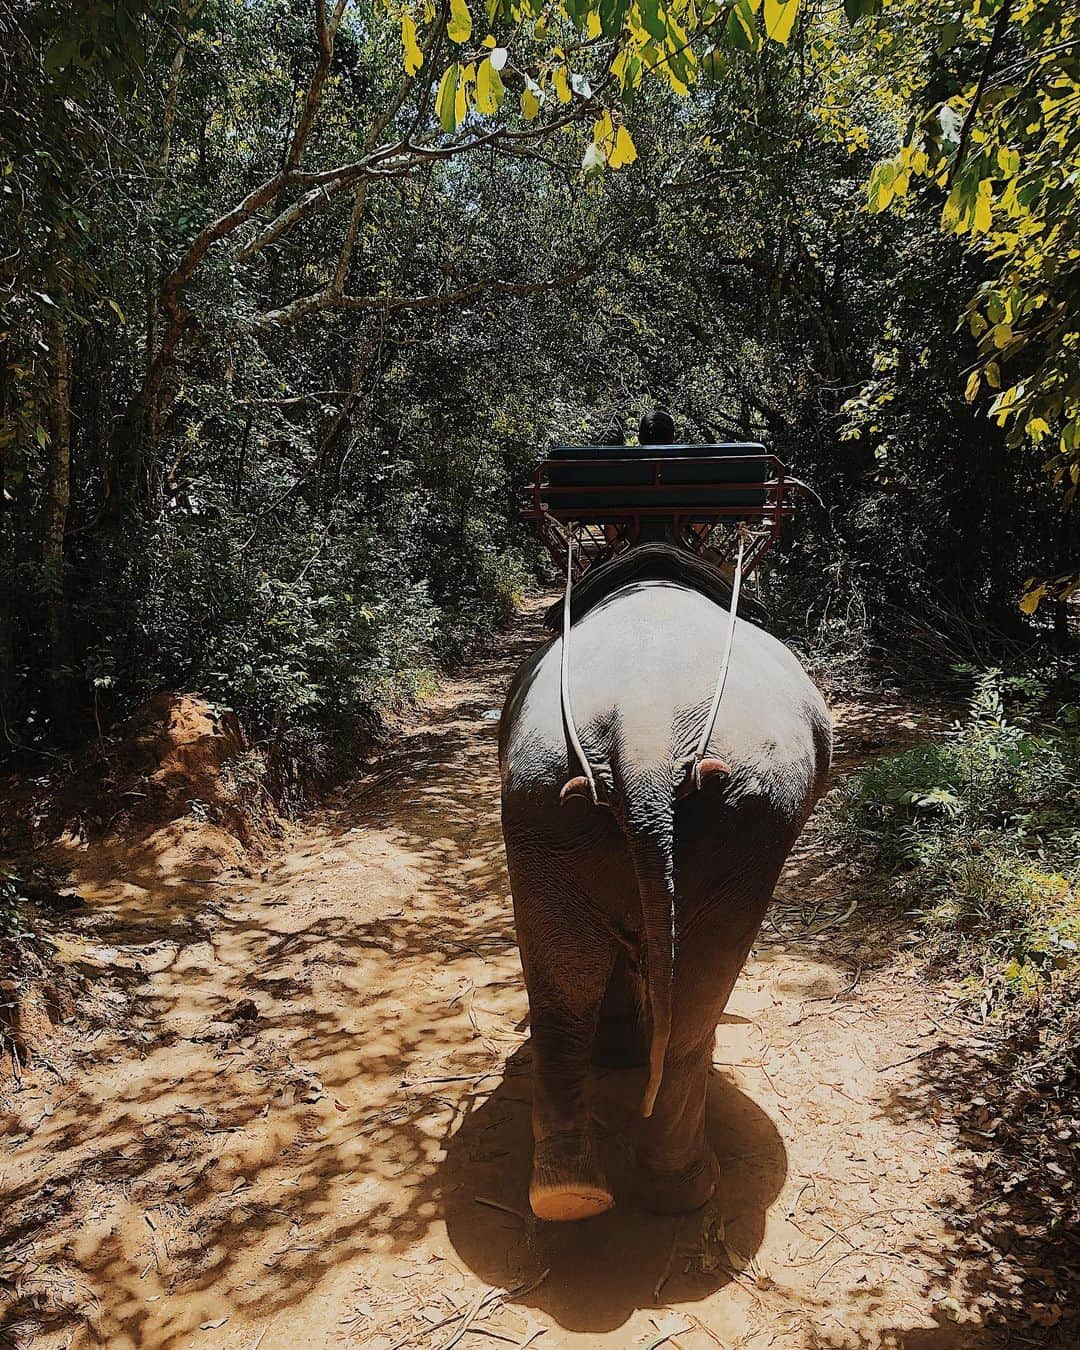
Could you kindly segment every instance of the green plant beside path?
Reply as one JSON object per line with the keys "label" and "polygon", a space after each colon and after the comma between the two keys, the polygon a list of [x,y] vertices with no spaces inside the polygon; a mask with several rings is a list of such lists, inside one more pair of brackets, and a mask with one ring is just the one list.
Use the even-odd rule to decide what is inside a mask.
{"label": "green plant beside path", "polygon": [[932,952],[955,962],[965,993],[991,1011],[1015,999],[1032,1000],[1075,985],[1080,925],[1080,710],[1073,703],[1042,714],[1047,689],[1041,681],[991,670],[977,673],[968,715],[949,739],[918,745],[900,755],[877,759],[846,780],[831,798],[828,830],[835,840],[856,846],[890,899],[919,916]]}

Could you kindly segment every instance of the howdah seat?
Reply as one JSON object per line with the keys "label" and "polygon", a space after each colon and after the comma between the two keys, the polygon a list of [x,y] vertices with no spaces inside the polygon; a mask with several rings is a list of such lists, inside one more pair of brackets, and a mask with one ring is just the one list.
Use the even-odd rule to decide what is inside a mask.
{"label": "howdah seat", "polygon": [[[559,446],[537,464],[521,515],[531,521],[554,557],[566,566],[568,552],[573,572],[579,578],[591,564],[607,561],[619,549],[647,541],[664,540],[708,557],[721,568],[742,550],[744,576],[751,575],[765,553],[778,538],[783,521],[794,514],[793,491],[802,485],[788,476],[785,464],[758,442],[727,442],[650,446],[601,445]],[[614,542],[608,526],[618,526],[618,541]]]}
{"label": "howdah seat", "polygon": [[627,509],[652,513],[667,506],[674,512],[695,512],[702,509],[738,512],[739,508],[751,508],[751,515],[762,510],[766,502],[766,482],[770,458],[761,444],[728,442],[709,445],[674,445],[634,450],[622,445],[557,446],[549,456],[546,479],[550,506],[561,512],[571,511],[623,515]]}

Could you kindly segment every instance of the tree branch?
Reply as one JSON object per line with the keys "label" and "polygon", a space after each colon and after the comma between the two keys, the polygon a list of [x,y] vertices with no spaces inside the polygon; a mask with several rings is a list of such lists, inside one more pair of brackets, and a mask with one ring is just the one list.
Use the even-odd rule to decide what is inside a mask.
{"label": "tree branch", "polygon": [[312,313],[328,310],[379,311],[389,314],[405,311],[440,309],[465,302],[485,293],[512,296],[525,296],[560,288],[574,283],[595,270],[600,260],[596,259],[557,276],[532,282],[511,282],[503,279],[489,278],[471,283],[454,291],[440,292],[418,296],[393,297],[385,295],[353,296],[335,293],[331,286],[309,296],[299,298],[276,310],[264,312],[256,321],[255,328],[260,331],[289,326]]}
{"label": "tree branch", "polygon": [[971,133],[986,86],[1009,23],[1011,14],[1011,0],[1003,0],[986,52],[983,64],[971,104],[962,125],[960,138],[945,187],[951,188],[953,181],[965,158]]}
{"label": "tree branch", "polygon": [[416,145],[407,139],[386,143],[366,153],[361,159],[316,173],[291,173],[290,183],[310,186],[308,192],[280,213],[235,254],[239,260],[245,260],[262,251],[309,215],[361,181],[404,177],[416,171],[423,162],[443,160],[492,146],[512,152],[515,146],[543,140],[555,132],[589,115],[593,107],[591,99],[575,105],[571,111],[537,127],[515,132],[500,127],[467,140],[457,140],[437,145]]}
{"label": "tree branch", "polygon": [[336,0],[332,17],[327,21],[325,0],[315,0],[315,20],[320,55],[305,98],[304,109],[293,136],[284,166],[253,189],[235,206],[205,226],[190,243],[176,266],[162,281],[160,305],[169,318],[160,345],[149,364],[141,387],[121,418],[122,435],[132,437],[137,422],[145,420],[145,429],[152,439],[155,433],[165,377],[178,347],[194,323],[181,304],[182,292],[211,247],[228,236],[271,202],[295,180],[296,170],[321,101],[332,59],[334,39],[349,0]]}
{"label": "tree branch", "polygon": [[[339,256],[331,289],[339,295],[343,290],[348,269],[366,202],[370,179],[362,179],[356,190],[353,208],[346,234]],[[374,121],[365,140],[365,151],[370,154],[388,125],[393,121],[415,83],[415,75],[407,75],[386,109]],[[427,62],[446,22],[446,12],[445,7],[440,13],[437,23],[427,37],[422,52],[423,62]],[[431,82],[429,78],[425,92],[430,93]]]}
{"label": "tree branch", "polygon": [[333,54],[333,43],[349,0],[336,0],[334,12],[328,23],[325,0],[314,0],[316,29],[319,51],[315,71],[308,86],[303,107],[284,164],[286,170],[295,169],[300,161],[323,95],[324,87],[330,71]]}
{"label": "tree branch", "polygon": [[277,196],[295,179],[296,165],[302,153],[321,99],[332,56],[334,39],[348,0],[338,0],[331,20],[327,23],[324,0],[316,0],[316,19],[320,49],[320,58],[305,99],[305,108],[293,137],[285,167],[268,178],[244,197],[240,203],[203,228],[191,243],[177,267],[165,278],[163,299],[170,312],[180,290],[189,280],[211,246],[232,233]]}

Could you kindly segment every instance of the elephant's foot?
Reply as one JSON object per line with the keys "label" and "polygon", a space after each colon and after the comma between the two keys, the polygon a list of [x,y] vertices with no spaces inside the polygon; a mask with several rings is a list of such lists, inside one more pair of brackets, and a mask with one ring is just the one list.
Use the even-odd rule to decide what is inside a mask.
{"label": "elephant's foot", "polygon": [[645,1067],[648,1062],[648,1047],[639,1023],[635,1020],[627,1019],[611,1020],[601,1019],[594,1041],[592,1056],[593,1065],[615,1069]]}
{"label": "elephant's foot", "polygon": [[659,1214],[675,1214],[693,1211],[703,1206],[714,1194],[718,1179],[718,1165],[710,1149],[687,1167],[676,1172],[660,1171],[641,1164],[639,1182],[641,1202],[646,1209]]}
{"label": "elephant's foot", "polygon": [[539,1219],[553,1221],[573,1221],[597,1216],[613,1206],[614,1198],[601,1169],[594,1157],[591,1141],[584,1131],[552,1135],[536,1144],[529,1197],[532,1210]]}

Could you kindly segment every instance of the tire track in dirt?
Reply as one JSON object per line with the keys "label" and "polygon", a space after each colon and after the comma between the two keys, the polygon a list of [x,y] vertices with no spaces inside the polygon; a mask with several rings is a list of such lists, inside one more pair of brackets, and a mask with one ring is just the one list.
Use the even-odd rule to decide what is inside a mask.
{"label": "tire track in dirt", "polygon": [[[618,1208],[588,1225],[539,1226],[528,1216],[529,1102],[527,1022],[498,824],[495,710],[517,661],[539,638],[535,610],[521,633],[439,698],[376,769],[300,824],[263,876],[209,887],[131,860],[122,870],[83,867],[80,893],[110,920],[115,959],[134,990],[124,1024],[73,1044],[58,1081],[29,1075],[14,1098],[1,1175],[5,1271],[18,1267],[16,1293],[0,1314],[0,1328],[35,1345],[190,1346],[276,1350],[298,1346],[441,1347],[467,1324],[461,1344],[634,1347],[669,1333],[675,1346],[925,1347],[985,1344],[980,1300],[987,1273],[967,1259],[949,1216],[965,1207],[971,1162],[946,1109],[917,1070],[950,1036],[944,997],[923,987],[898,952],[899,930],[866,917],[851,869],[820,854],[812,821],[785,871],[770,918],[718,1032],[709,1124],[724,1180],[705,1212],[668,1221],[638,1211],[631,1186],[638,1078],[616,1073],[602,1079],[595,1102]],[[906,708],[882,702],[838,707],[839,772],[867,751],[912,739],[918,721]]]}

